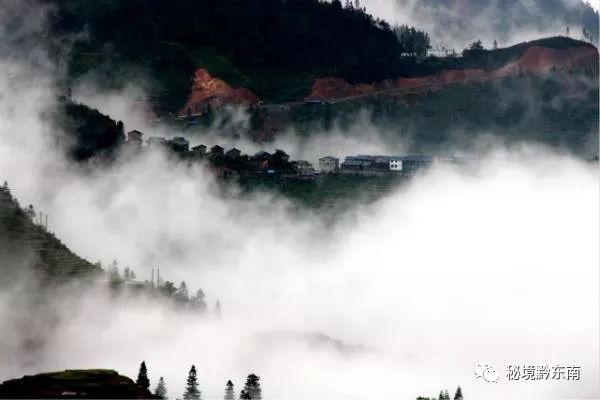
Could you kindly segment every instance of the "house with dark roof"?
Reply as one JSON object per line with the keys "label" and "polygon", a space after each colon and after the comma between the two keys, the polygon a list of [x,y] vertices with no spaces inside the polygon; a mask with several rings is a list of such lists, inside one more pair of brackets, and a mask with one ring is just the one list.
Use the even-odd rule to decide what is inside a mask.
{"label": "house with dark roof", "polygon": [[129,147],[130,146],[138,148],[142,147],[143,141],[143,133],[137,130],[133,130],[127,133],[127,139],[126,143]]}
{"label": "house with dark roof", "polygon": [[203,156],[206,154],[207,146],[202,144],[192,147],[192,153],[195,155],[199,156]]}
{"label": "house with dark roof", "polygon": [[253,159],[260,161],[270,160],[272,156],[271,155],[271,154],[265,151],[258,151],[253,157]]}
{"label": "house with dark roof", "polygon": [[173,137],[173,138],[167,141],[167,145],[174,151],[178,153],[185,153],[189,151],[189,141],[183,137]]}
{"label": "house with dark roof", "polygon": [[226,152],[225,155],[227,157],[231,159],[236,159],[240,157],[241,155],[241,151],[238,149],[234,147]]}
{"label": "house with dark roof", "polygon": [[224,148],[218,145],[214,145],[216,146],[211,147],[210,151],[210,155],[213,156],[223,156],[224,154]]}

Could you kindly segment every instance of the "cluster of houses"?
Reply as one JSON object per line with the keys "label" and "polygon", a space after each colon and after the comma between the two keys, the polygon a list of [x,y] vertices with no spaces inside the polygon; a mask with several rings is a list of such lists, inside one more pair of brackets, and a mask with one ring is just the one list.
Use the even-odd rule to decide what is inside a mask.
{"label": "cluster of houses", "polygon": [[[168,149],[183,159],[193,161],[206,161],[218,176],[229,177],[256,177],[265,176],[291,178],[310,178],[315,176],[316,172],[312,164],[304,160],[290,160],[290,156],[284,151],[279,149],[272,153],[260,151],[252,155],[243,154],[239,149],[233,148],[226,150],[218,144],[210,148],[202,144],[192,147],[187,139],[183,137],[164,138],[160,137],[149,137],[146,143],[147,149],[157,148]],[[144,148],[143,133],[138,131],[132,131],[127,134],[126,146],[130,152],[140,151]]]}
{"label": "cluster of houses", "polygon": [[[216,145],[210,148],[202,144],[190,148],[190,143],[185,137],[174,137],[169,139],[162,137],[149,137],[147,143],[146,148],[161,148],[170,150],[182,158],[194,161],[206,160],[219,176],[272,176],[276,177],[309,179],[321,174],[343,174],[369,176],[402,175],[410,175],[441,161],[453,162],[453,159],[445,159],[429,156],[397,156],[365,155],[347,156],[340,164],[340,159],[332,156],[326,156],[318,159],[318,169],[309,162],[304,160],[290,160],[290,156],[283,150],[277,150],[273,153],[260,151],[253,155],[243,154],[238,148],[232,148],[226,151],[223,147]],[[131,151],[140,151],[144,146],[143,133],[136,130],[128,132],[126,144]]]}
{"label": "cluster of houses", "polygon": [[372,176],[401,175],[411,175],[419,171],[440,163],[456,163],[457,159],[450,157],[439,157],[415,155],[389,156],[387,155],[358,155],[354,156],[346,156],[344,160],[341,164],[339,159],[331,156],[327,156],[319,159],[319,169],[321,173],[336,173],[353,175]]}

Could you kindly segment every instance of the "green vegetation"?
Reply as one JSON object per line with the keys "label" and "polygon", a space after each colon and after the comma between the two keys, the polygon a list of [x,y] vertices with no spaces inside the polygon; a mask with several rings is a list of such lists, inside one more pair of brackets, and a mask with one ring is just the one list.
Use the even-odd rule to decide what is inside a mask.
{"label": "green vegetation", "polygon": [[[399,63],[400,67],[399,76],[415,77],[431,75],[447,70],[456,69],[483,69],[488,70],[500,68],[508,63],[517,59],[528,49],[532,47],[537,46],[555,49],[564,49],[580,47],[593,47],[589,43],[565,37],[550,37],[527,42],[523,42],[513,46],[495,49],[471,48],[464,50],[461,57],[442,57],[430,56],[424,59],[420,59],[416,57],[403,57]],[[589,67],[593,69],[594,65]]]}
{"label": "green vegetation", "polygon": [[42,214],[38,215],[32,205],[23,210],[17,201],[12,195],[6,182],[0,189],[0,259],[3,267],[0,276],[0,286],[13,284],[16,278],[27,272],[33,271],[37,273],[40,278],[55,282],[59,282],[77,278],[93,277],[101,273],[101,269],[71,252],[45,225],[46,216]]}
{"label": "green vegetation", "polygon": [[232,0],[177,0],[169,2],[158,0],[40,0],[53,5],[56,11],[50,23],[55,36],[86,31],[89,35],[75,43],[69,61],[70,79],[89,74],[96,75],[102,84],[118,86],[131,82],[146,83],[155,103],[164,111],[179,111],[190,90],[190,78],[196,68],[204,67],[219,77],[230,80],[234,84],[246,86],[268,101],[281,99],[283,94],[295,97],[306,88],[311,77],[335,74],[351,81],[377,81],[397,75],[396,62],[400,56],[398,39],[387,23],[373,18],[362,9],[345,7],[337,0],[326,2],[315,0],[266,0],[259,2]]}
{"label": "green vegetation", "polygon": [[357,204],[365,204],[379,199],[400,186],[407,179],[400,176],[389,175],[383,176],[363,176],[339,174],[322,175],[314,179],[307,180],[293,179],[244,179],[239,182],[246,193],[252,193],[256,190],[262,190],[279,194],[287,198],[300,208],[306,206],[316,209],[325,209],[335,211],[347,210],[349,206]]}
{"label": "green vegetation", "polygon": [[85,105],[68,101],[60,103],[56,112],[55,121],[63,134],[64,132],[69,157],[77,161],[83,161],[92,158],[112,158],[115,154],[119,147],[124,141],[124,134],[123,123],[120,121],[116,122],[109,117],[101,113],[97,110],[89,108]]}
{"label": "green vegetation", "polygon": [[343,129],[350,127],[359,111],[365,109],[371,114],[371,123],[385,131],[393,141],[404,140],[412,144],[412,150],[416,152],[443,152],[458,145],[470,146],[484,133],[493,134],[508,142],[519,141],[531,141],[567,149],[587,157],[598,153],[594,141],[599,129],[598,112],[598,87],[589,84],[595,79],[583,73],[574,73],[567,76],[554,74],[543,77],[526,75],[507,78],[494,82],[459,84],[453,84],[439,90],[397,98],[389,96],[379,96],[352,102],[341,102],[319,107],[302,106],[293,111],[296,128],[305,135],[331,128],[332,121],[336,121]]}
{"label": "green vegetation", "polygon": [[116,371],[107,369],[87,369],[85,370],[67,370],[58,372],[42,373],[37,375],[38,377],[43,378],[47,378],[55,380],[93,380],[104,379],[108,377],[112,378],[119,375]]}

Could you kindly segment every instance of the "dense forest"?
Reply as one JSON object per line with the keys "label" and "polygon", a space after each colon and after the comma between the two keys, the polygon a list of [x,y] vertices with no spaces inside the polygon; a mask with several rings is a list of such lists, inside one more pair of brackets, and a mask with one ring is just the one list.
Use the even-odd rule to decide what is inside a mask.
{"label": "dense forest", "polygon": [[115,152],[124,140],[124,127],[121,121],[116,122],[109,117],[101,113],[97,109],[92,109],[85,105],[66,101],[59,104],[55,120],[61,130],[64,134],[63,138],[66,142],[66,147],[69,157],[77,161],[83,161],[95,157],[109,158],[115,155]]}
{"label": "dense forest", "polygon": [[338,0],[327,2],[316,0],[265,0],[258,2],[234,0],[178,0],[167,2],[159,0],[100,0],[91,2],[86,0],[40,0],[54,4],[55,8],[51,22],[53,33],[59,35],[86,32],[83,39],[77,41],[70,55],[70,76],[75,77],[94,71],[102,76],[102,80],[117,85],[124,80],[134,80],[141,75],[150,77],[156,104],[163,110],[178,110],[189,93],[190,79],[195,68],[201,65],[219,64],[220,69],[229,71],[221,77],[234,84],[248,87],[264,98],[275,97],[274,89],[281,91],[281,83],[285,81],[289,91],[305,89],[307,80],[300,78],[328,75],[340,76],[350,81],[377,81],[398,75],[397,62],[402,50],[397,35],[385,21],[375,19],[354,3],[345,6]]}

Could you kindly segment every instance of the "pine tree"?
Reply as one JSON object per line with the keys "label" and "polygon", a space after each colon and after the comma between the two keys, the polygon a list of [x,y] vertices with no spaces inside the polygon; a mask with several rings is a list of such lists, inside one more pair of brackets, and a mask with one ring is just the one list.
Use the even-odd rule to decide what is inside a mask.
{"label": "pine tree", "polygon": [[456,391],[454,398],[454,400],[463,400],[462,390],[460,386],[459,386]]}
{"label": "pine tree", "polygon": [[234,392],[234,385],[231,380],[228,380],[227,384],[226,382],[226,387],[225,391],[224,400],[234,400],[235,397]]}
{"label": "pine tree", "polygon": [[248,392],[244,390],[243,389],[240,393],[239,399],[242,400],[251,400],[252,398]]}
{"label": "pine tree", "polygon": [[146,365],[144,361],[143,361],[140,366],[138,377],[136,383],[141,387],[146,390],[148,390],[150,385],[149,379],[148,378]]}
{"label": "pine tree", "polygon": [[155,390],[155,395],[161,399],[164,400],[168,400],[167,393],[166,385],[163,378],[164,377],[160,377],[159,381]]}
{"label": "pine tree", "polygon": [[26,214],[31,221],[34,221],[35,219],[36,213],[34,209],[33,205],[30,204],[26,210]]}
{"label": "pine tree", "polygon": [[192,298],[192,307],[198,310],[203,313],[206,312],[207,306],[205,300],[205,295],[202,289],[198,289],[196,296]]}
{"label": "pine tree", "polygon": [[244,391],[248,393],[251,399],[256,400],[262,400],[262,390],[260,384],[260,377],[254,374],[250,374],[247,378],[246,383],[244,387]]}
{"label": "pine tree", "polygon": [[187,400],[201,400],[201,393],[199,389],[198,390],[198,385],[196,369],[194,365],[192,365],[188,375],[186,389],[182,399]]}
{"label": "pine tree", "polygon": [[186,281],[182,281],[179,287],[179,288],[175,294],[175,299],[180,302],[185,303],[189,302],[189,296],[187,286],[185,282]]}
{"label": "pine tree", "polygon": [[438,400],[450,400],[450,398],[448,390],[442,390],[439,395]]}

